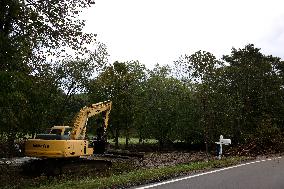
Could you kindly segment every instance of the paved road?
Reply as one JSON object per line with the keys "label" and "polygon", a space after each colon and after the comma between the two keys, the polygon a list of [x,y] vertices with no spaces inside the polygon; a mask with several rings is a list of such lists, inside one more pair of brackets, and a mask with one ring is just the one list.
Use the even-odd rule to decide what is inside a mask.
{"label": "paved road", "polygon": [[268,159],[261,161],[254,162],[243,165],[233,166],[235,167],[226,168],[223,170],[217,170],[207,173],[196,175],[192,175],[187,177],[179,178],[175,180],[170,180],[163,183],[158,183],[155,185],[151,185],[143,186],[143,189],[149,188],[158,189],[171,189],[175,188],[180,189],[284,189],[284,158],[277,158],[273,159]]}

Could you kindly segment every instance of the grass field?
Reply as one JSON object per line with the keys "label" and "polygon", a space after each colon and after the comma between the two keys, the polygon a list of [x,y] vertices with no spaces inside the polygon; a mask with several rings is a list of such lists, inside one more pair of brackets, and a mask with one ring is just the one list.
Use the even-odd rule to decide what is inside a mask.
{"label": "grass field", "polygon": [[133,186],[138,184],[151,182],[154,181],[158,181],[171,178],[171,177],[180,175],[188,173],[195,171],[204,170],[208,170],[216,168],[224,167],[237,164],[247,159],[243,157],[232,157],[230,158],[225,158],[221,160],[216,160],[196,162],[191,163],[187,164],[181,164],[173,166],[158,168],[143,169],[143,168],[120,174],[113,174],[108,177],[94,178],[88,177],[81,180],[74,181],[70,180],[59,183],[58,181],[47,183],[39,188],[44,189],[49,188],[60,189],[70,189],[75,188],[73,189],[104,188],[122,188],[122,186]]}
{"label": "grass field", "polygon": [[[154,139],[146,139],[142,142],[144,142],[144,144],[154,144],[158,143],[158,141]],[[129,143],[131,145],[139,144],[139,138],[130,138]],[[125,145],[126,140],[125,139],[124,137],[119,137],[119,145]],[[109,143],[114,145],[115,143],[114,139],[108,139],[108,141]]]}

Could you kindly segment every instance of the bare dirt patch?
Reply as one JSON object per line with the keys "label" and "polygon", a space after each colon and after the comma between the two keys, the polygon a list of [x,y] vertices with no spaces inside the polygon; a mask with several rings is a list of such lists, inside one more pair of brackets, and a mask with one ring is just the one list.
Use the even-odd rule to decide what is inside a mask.
{"label": "bare dirt patch", "polygon": [[165,153],[158,152],[145,154],[144,159],[140,162],[137,164],[141,167],[149,168],[150,167],[160,167],[169,166],[186,163],[197,161],[204,160],[207,158],[206,154],[203,152],[179,152],[175,151],[177,152],[163,152]]}

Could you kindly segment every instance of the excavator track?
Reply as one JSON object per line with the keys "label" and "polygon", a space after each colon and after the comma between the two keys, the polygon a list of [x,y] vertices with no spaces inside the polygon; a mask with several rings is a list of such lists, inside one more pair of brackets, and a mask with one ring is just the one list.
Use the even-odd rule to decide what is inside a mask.
{"label": "excavator track", "polygon": [[49,158],[43,159],[32,159],[22,165],[22,173],[25,175],[36,176],[41,175],[45,175],[52,176],[64,174],[80,174],[80,172],[85,174],[88,172],[95,172],[93,171],[106,172],[112,168],[113,163],[118,162],[124,161],[128,158],[131,162],[131,159],[143,159],[145,153],[135,153],[127,151],[117,150],[110,150],[102,154],[97,154],[89,156],[83,156],[75,158],[61,158],[53,159]]}
{"label": "excavator track", "polygon": [[25,175],[34,176],[43,175],[52,176],[64,174],[72,174],[76,173],[76,174],[81,172],[83,173],[87,171],[100,171],[104,170],[105,171],[111,168],[113,163],[109,160],[93,156],[91,157],[69,158],[64,159],[60,158],[56,159],[35,159],[28,162],[22,165],[23,174]]}

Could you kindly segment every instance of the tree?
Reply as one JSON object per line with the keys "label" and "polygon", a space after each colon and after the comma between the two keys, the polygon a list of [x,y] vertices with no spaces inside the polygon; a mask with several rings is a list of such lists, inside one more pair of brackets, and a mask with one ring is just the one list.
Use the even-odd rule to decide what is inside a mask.
{"label": "tree", "polygon": [[44,59],[46,55],[45,51],[49,53],[48,55],[54,54],[56,52],[52,50],[64,47],[70,47],[76,50],[87,50],[81,47],[86,43],[92,43],[94,34],[86,34],[82,32],[84,21],[79,19],[78,14],[85,8],[90,6],[95,2],[92,0],[78,0],[65,0],[59,1],[55,0],[49,1],[23,0],[17,0],[13,1],[5,0],[1,3],[0,26],[0,49],[1,70],[15,69],[15,65],[23,64],[22,70],[27,66],[27,62],[31,63],[35,66],[34,60]]}
{"label": "tree", "polygon": [[95,51],[90,53],[89,56],[83,59],[75,58],[77,59],[70,59],[59,61],[54,64],[52,68],[54,81],[55,81],[57,86],[63,90],[65,94],[60,105],[54,124],[58,124],[66,121],[64,118],[64,114],[68,114],[69,112],[64,111],[74,95],[80,93],[86,92],[86,88],[89,83],[91,77],[92,77],[96,74],[108,64],[108,53],[105,45],[99,42],[95,50]]}
{"label": "tree", "polygon": [[228,94],[233,97],[235,103],[233,104],[234,108],[233,110],[234,120],[234,137],[236,141],[248,141],[260,125],[266,125],[262,122],[268,119],[271,125],[279,125],[283,120],[279,114],[283,114],[283,95],[282,84],[280,75],[281,71],[280,70],[281,64],[280,59],[276,57],[263,55],[258,48],[256,48],[251,43],[242,49],[232,49],[231,55],[224,56],[223,58],[229,66],[225,70],[226,78],[228,82],[227,91]]}
{"label": "tree", "polygon": [[[81,31],[85,23],[78,18],[79,13],[85,8],[90,6],[93,2],[92,0],[82,1],[69,1],[65,0],[61,1],[54,0],[50,1],[22,0],[3,0],[0,6],[0,97],[0,113],[1,133],[5,134],[10,142],[10,146],[12,150],[14,140],[21,131],[28,132],[29,128],[35,128],[38,123],[31,122],[34,120],[40,121],[40,120],[36,111],[42,112],[41,115],[46,114],[45,104],[44,100],[40,101],[40,97],[47,97],[50,91],[54,91],[59,92],[55,85],[48,87],[42,80],[48,77],[39,77],[48,72],[49,66],[44,64],[47,56],[60,56],[59,49],[63,51],[67,48],[75,49],[79,52],[86,52],[85,44],[94,42],[95,34],[86,34]],[[44,86],[48,88],[48,94]],[[35,119],[37,114],[39,118]]]}
{"label": "tree", "polygon": [[169,91],[172,86],[174,88],[173,82],[169,77],[170,70],[168,66],[161,66],[157,65],[153,70],[149,71],[149,78],[145,81],[144,94],[142,99],[142,104],[140,112],[144,113],[139,115],[143,117],[143,119],[139,119],[145,123],[139,123],[144,126],[141,128],[147,138],[154,138],[158,140],[161,147],[167,142],[171,141],[171,131],[175,124],[171,121],[173,121],[172,117],[174,117],[176,112],[175,111],[173,103],[174,103],[174,99],[171,99],[173,91]]}
{"label": "tree", "polygon": [[154,138],[158,140],[160,148],[165,147],[165,144],[171,144],[177,140],[188,141],[190,137],[197,139],[197,137],[192,137],[197,133],[192,134],[195,126],[194,102],[191,89],[188,85],[171,76],[171,70],[169,66],[161,66],[157,65],[154,69],[149,71],[149,75],[144,85],[143,90],[140,96],[138,109],[135,118],[140,121],[137,122],[141,126],[138,128],[139,136],[143,138]]}
{"label": "tree", "polygon": [[97,102],[98,101],[112,100],[113,106],[111,113],[110,126],[110,130],[114,135],[116,147],[118,147],[118,138],[121,134],[121,130],[125,132],[126,140],[126,145],[128,145],[129,135],[130,130],[133,125],[134,112],[134,108],[135,100],[137,96],[137,91],[140,87],[140,83],[144,80],[145,76],[145,66],[136,61],[129,62],[114,62],[113,65],[107,66],[99,76],[91,82],[88,88],[90,95],[90,99]]}
{"label": "tree", "polygon": [[217,95],[216,94],[216,83],[218,76],[219,72],[219,68],[222,66],[222,62],[218,61],[214,55],[208,52],[202,51],[198,51],[190,56],[186,55],[175,62],[176,67],[183,68],[183,78],[187,78],[188,82],[194,83],[195,89],[195,97],[198,101],[199,106],[196,110],[200,116],[199,121],[198,127],[203,129],[204,141],[206,145],[206,152],[208,152],[208,144],[215,140],[214,139],[216,134],[216,116],[217,112],[215,108],[216,99]]}

